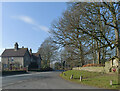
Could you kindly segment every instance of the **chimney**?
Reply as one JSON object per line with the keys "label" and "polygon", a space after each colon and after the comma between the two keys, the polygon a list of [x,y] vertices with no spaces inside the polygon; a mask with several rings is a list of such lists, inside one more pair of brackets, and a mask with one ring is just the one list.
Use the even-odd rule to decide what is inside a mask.
{"label": "chimney", "polygon": [[14,48],[16,52],[18,50],[18,46],[19,46],[17,42],[14,44]]}
{"label": "chimney", "polygon": [[30,53],[31,54],[32,54],[32,50],[31,47],[29,51]]}

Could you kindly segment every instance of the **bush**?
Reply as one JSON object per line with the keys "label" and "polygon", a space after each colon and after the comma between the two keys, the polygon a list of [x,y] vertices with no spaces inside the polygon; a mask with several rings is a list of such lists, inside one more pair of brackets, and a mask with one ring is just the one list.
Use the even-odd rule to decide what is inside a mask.
{"label": "bush", "polygon": [[42,68],[39,70],[44,71],[52,71],[53,69],[49,67],[44,67],[46,68]]}
{"label": "bush", "polygon": [[83,67],[97,67],[106,66],[103,64],[88,64],[86,65],[81,66]]}
{"label": "bush", "polygon": [[38,64],[35,62],[31,62],[31,63],[28,68],[29,70],[33,69],[37,69],[38,68]]}
{"label": "bush", "polygon": [[4,76],[5,75],[12,75],[21,74],[28,73],[24,70],[14,71],[10,70],[12,71],[2,71],[2,75]]}
{"label": "bush", "polygon": [[38,69],[39,68],[35,69],[30,69],[27,71],[33,71],[38,72],[49,71],[53,71],[53,69],[49,67],[45,67]]}

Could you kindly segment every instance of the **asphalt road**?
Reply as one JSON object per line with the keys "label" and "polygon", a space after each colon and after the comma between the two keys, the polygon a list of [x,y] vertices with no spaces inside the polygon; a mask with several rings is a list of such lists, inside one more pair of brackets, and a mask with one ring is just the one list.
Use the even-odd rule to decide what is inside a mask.
{"label": "asphalt road", "polygon": [[[36,72],[33,73],[33,72],[29,74],[16,75],[10,76],[2,77],[2,89],[100,89],[98,88],[89,86],[81,85],[76,83],[70,82],[65,80],[60,77],[59,78],[59,73],[61,72],[57,72],[53,71],[55,72],[38,72],[34,73]],[[106,90],[104,91],[108,91],[110,90]]]}

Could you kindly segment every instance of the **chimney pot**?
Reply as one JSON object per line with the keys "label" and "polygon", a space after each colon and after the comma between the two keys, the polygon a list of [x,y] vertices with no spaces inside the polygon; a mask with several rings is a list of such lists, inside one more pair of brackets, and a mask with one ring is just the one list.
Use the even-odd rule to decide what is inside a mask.
{"label": "chimney pot", "polygon": [[32,54],[32,50],[31,47],[29,51],[30,53],[31,54]]}
{"label": "chimney pot", "polygon": [[19,50],[18,49],[18,45],[19,46],[17,42],[16,42],[14,46],[15,51]]}

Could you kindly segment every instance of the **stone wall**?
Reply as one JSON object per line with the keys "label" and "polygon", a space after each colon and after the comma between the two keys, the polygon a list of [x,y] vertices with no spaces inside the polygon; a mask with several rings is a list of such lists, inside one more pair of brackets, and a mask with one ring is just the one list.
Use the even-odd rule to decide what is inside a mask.
{"label": "stone wall", "polygon": [[75,70],[81,70],[94,72],[105,72],[105,68],[103,67],[76,67],[72,69]]}
{"label": "stone wall", "polygon": [[9,58],[7,57],[3,57],[2,60],[2,64],[8,64],[8,58],[9,60],[9,64],[16,62],[19,62],[22,66],[23,64],[23,57],[13,57],[12,56],[13,60],[12,62],[10,56]]}
{"label": "stone wall", "polygon": [[112,72],[111,71],[111,67],[112,67],[111,63],[112,65],[111,61],[107,61],[106,63],[105,61],[105,69],[106,73]]}
{"label": "stone wall", "polygon": [[[117,59],[116,59],[118,63],[116,63],[114,64],[113,60],[112,60],[105,62],[105,67],[76,67],[72,69],[75,70],[82,70],[96,72],[103,72],[108,73],[112,72],[115,73],[119,73],[120,74],[119,70],[120,72],[120,61]],[[113,71],[115,68],[116,71],[115,72]]]}
{"label": "stone wall", "polygon": [[113,59],[112,57],[109,61],[105,62],[105,67],[106,73],[113,72],[115,72],[113,70],[115,69],[116,70],[115,73],[119,73],[120,62],[118,58],[113,57]]}
{"label": "stone wall", "polygon": [[29,65],[31,61],[31,60],[30,56],[28,52],[26,52],[24,58],[24,67],[29,66]]}
{"label": "stone wall", "polygon": [[[2,66],[3,68],[8,68],[8,64],[19,63],[22,67],[24,65],[23,61],[23,57],[2,57],[1,62],[2,60]],[[13,59],[13,61],[10,60]],[[9,59],[9,63],[8,61]],[[7,67],[5,67],[5,66],[6,66]]]}

